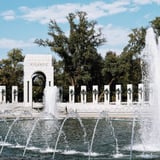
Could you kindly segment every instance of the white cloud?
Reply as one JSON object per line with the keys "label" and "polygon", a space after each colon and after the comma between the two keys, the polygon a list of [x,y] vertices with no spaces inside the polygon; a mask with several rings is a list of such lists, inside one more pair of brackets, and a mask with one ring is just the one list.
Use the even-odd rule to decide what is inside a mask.
{"label": "white cloud", "polygon": [[[48,23],[50,19],[54,19],[59,23],[64,23],[68,20],[66,20],[66,16],[71,12],[80,11],[86,11],[88,14],[88,18],[91,19],[96,19],[101,17],[106,16],[112,15],[124,12],[136,12],[139,8],[139,6],[153,3],[160,4],[160,0],[119,0],[110,2],[110,3],[104,0],[98,1],[99,0],[86,4],[75,3],[71,3],[59,4],[46,7],[41,7],[31,8],[24,6],[19,8],[19,11],[20,9],[22,15],[16,16],[22,18],[28,21],[36,21],[42,24],[44,24]],[[5,12],[4,12],[0,15],[6,20],[11,20],[15,19],[15,15],[14,11],[10,10]]]}
{"label": "white cloud", "polygon": [[135,5],[136,4],[143,5],[147,4],[152,3],[152,0],[134,0]]}
{"label": "white cloud", "polygon": [[29,41],[18,40],[3,38],[1,39],[0,40],[0,47],[1,49],[5,49],[20,48],[26,48],[35,46],[34,42],[33,44],[33,39],[27,40]]}
{"label": "white cloud", "polygon": [[160,4],[160,0],[153,0],[155,3]]}
{"label": "white cloud", "polygon": [[153,3],[160,4],[160,0],[134,0],[133,2],[138,5],[144,5]]}
{"label": "white cloud", "polygon": [[62,23],[63,23],[67,21],[66,18],[66,14],[67,16],[70,11],[75,11],[77,7],[78,9],[79,7],[79,5],[77,4],[68,4],[70,3],[63,5],[55,5],[48,7],[33,8],[23,7],[19,8],[22,13],[23,13],[22,18],[26,19],[24,20],[33,21],[38,21],[42,24],[45,24],[49,22],[51,18],[52,19],[55,19],[57,22]]}
{"label": "white cloud", "polygon": [[117,27],[116,25],[116,27],[111,24],[105,26],[104,25],[102,30],[103,34],[107,41],[103,46],[98,49],[99,53],[104,57],[107,51],[113,51],[117,53],[118,54],[120,54],[127,43],[128,41],[128,35],[130,32],[127,28]]}
{"label": "white cloud", "polygon": [[128,35],[130,31],[126,28],[118,27],[116,25],[116,27],[111,24],[108,25],[103,27],[103,33],[105,36],[107,40],[107,45],[113,46],[122,45],[126,44],[128,41]]}
{"label": "white cloud", "polygon": [[87,5],[83,5],[76,9],[81,10],[87,12],[89,19],[94,19],[102,17],[106,15],[106,14],[105,10],[101,8],[105,3],[101,1],[96,1],[98,2],[94,2]]}
{"label": "white cloud", "polygon": [[8,10],[4,12],[3,11],[0,15],[4,18],[3,19],[8,21],[9,20],[14,20],[15,18],[15,12],[12,10]]}
{"label": "white cloud", "polygon": [[66,15],[67,17],[68,13],[78,11],[86,11],[89,19],[96,19],[105,16],[116,14],[123,12],[130,11],[134,9],[129,6],[130,5],[129,1],[119,0],[121,1],[114,1],[113,3],[109,3],[102,1],[98,1],[87,4],[82,4],[84,5],[77,3],[72,3],[74,4],[69,3],[58,5],[54,5],[47,7],[36,7],[38,8],[21,7],[19,8],[22,13],[22,15],[21,17],[29,21],[38,21],[42,24],[45,24],[49,22],[49,20],[54,18],[58,23],[64,23],[68,20],[66,20]]}
{"label": "white cloud", "polygon": [[146,19],[149,19],[151,15],[152,14],[147,13],[149,14],[144,15],[145,20]]}
{"label": "white cloud", "polygon": [[128,1],[120,0],[118,1],[114,1],[113,3],[109,3],[111,4],[106,3],[102,6],[100,7],[105,10],[107,15],[111,15],[116,14],[127,11],[129,7],[129,3],[130,4]]}

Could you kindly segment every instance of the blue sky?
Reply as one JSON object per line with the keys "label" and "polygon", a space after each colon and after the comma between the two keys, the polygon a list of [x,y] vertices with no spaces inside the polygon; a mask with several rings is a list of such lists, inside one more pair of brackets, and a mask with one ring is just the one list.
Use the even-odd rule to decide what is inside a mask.
{"label": "blue sky", "polygon": [[48,29],[48,24],[51,19],[55,19],[58,24],[62,27],[63,31],[67,34],[68,30],[66,17],[69,13],[79,11],[83,11],[87,12],[89,20],[95,20],[98,22],[97,27],[102,27],[102,32],[107,41],[103,46],[98,49],[99,52],[103,57],[107,51],[111,50],[117,52],[117,54],[120,54],[123,48],[128,42],[128,35],[131,31],[131,29],[136,28],[143,26],[145,27],[149,26],[149,22],[155,18],[160,16],[160,0],[0,0],[0,59],[6,58],[9,51],[14,48],[18,48],[22,49],[23,54],[52,54],[56,58],[58,58],[56,53],[51,52],[48,47],[40,47],[36,44],[33,43],[36,38],[41,39],[39,38],[45,39],[50,37],[47,35]]}

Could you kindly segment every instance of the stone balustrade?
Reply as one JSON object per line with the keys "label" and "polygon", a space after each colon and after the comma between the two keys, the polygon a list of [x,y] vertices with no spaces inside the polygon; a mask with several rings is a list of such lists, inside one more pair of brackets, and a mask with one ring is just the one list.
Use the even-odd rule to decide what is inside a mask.
{"label": "stone balustrade", "polygon": [[[111,99],[111,95],[110,86],[108,85],[104,85],[103,96],[103,100],[104,104],[108,104],[123,105],[123,104],[124,103],[124,105],[130,105],[134,103],[144,103],[144,84],[138,84],[138,100],[135,102],[133,102],[133,85],[131,84],[127,84],[127,90],[126,94],[127,99],[126,102],[123,102],[122,101],[122,88],[120,84],[116,84],[118,85],[115,85],[115,101],[111,102],[110,99]],[[99,89],[97,85],[93,85],[92,88],[92,103],[95,104],[99,103],[98,100],[100,93],[99,94]],[[87,103],[87,86],[83,85],[82,87],[81,85],[80,96],[80,103],[84,104]],[[6,86],[0,86],[0,103],[6,103]],[[69,86],[69,103],[75,103],[75,87],[73,86]],[[18,102],[18,87],[16,86],[12,86],[12,103]],[[59,94],[59,101],[62,102],[63,93],[63,89],[61,86],[59,89],[60,93]]]}
{"label": "stone balustrade", "polygon": [[[113,104],[111,103],[118,105],[125,103],[126,105],[130,105],[134,103],[133,100],[133,85],[131,84],[127,84],[127,100],[126,102],[122,102],[122,89],[121,85],[117,84],[116,86],[115,84],[115,102],[111,102],[110,99],[111,95],[110,94],[110,86],[108,85],[104,85],[104,92],[103,90],[104,98],[104,104]],[[143,103],[144,101],[144,84],[138,84],[138,101],[135,103]],[[98,87],[97,85],[93,85],[92,88],[92,103],[96,104],[98,103],[98,99],[99,93]],[[81,86],[80,96],[81,98],[81,103],[87,103],[87,87],[85,86]],[[75,103],[75,87],[73,86],[69,86],[69,103]]]}
{"label": "stone balustrade", "polygon": [[[0,104],[2,104],[6,103],[6,93],[7,95],[6,90],[6,86],[0,86]],[[12,86],[12,103],[17,103],[18,101],[18,86]]]}
{"label": "stone balustrade", "polygon": [[0,86],[0,103],[6,103],[6,86]]}

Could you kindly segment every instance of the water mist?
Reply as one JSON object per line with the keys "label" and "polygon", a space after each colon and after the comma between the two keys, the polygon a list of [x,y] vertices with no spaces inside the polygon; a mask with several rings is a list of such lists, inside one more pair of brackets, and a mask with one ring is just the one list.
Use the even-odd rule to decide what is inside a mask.
{"label": "water mist", "polygon": [[45,105],[44,112],[48,112],[46,113],[51,114],[55,116],[56,118],[57,116],[57,108],[56,103],[58,95],[57,96],[58,92],[58,88],[55,86],[51,87],[46,87],[44,91],[44,99]]}
{"label": "water mist", "polygon": [[158,39],[156,36],[152,28],[149,28],[146,33],[145,46],[145,47],[142,53],[143,58],[142,59],[146,65],[146,75],[144,75],[144,81],[145,87],[147,83],[149,87],[150,88],[148,92],[149,92],[150,98],[149,96],[150,118],[146,120],[142,120],[141,129],[141,138],[144,148],[144,150],[155,151],[160,150],[160,36]]}

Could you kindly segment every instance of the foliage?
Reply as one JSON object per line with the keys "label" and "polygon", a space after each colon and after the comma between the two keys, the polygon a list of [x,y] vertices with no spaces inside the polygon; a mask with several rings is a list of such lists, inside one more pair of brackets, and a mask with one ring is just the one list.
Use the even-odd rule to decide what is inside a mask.
{"label": "foliage", "polygon": [[129,40],[127,46],[125,47],[124,48],[123,52],[121,53],[123,54],[124,51],[124,53],[129,52],[133,54],[135,55],[133,56],[136,56],[140,54],[141,54],[141,52],[145,45],[145,38],[146,32],[146,28],[142,27],[140,28],[132,29],[132,33],[129,34],[128,37],[129,35]]}
{"label": "foliage", "polygon": [[5,85],[7,88],[7,100],[10,101],[11,99],[11,86],[16,85],[19,87],[19,93],[22,93],[23,77],[23,66],[21,62],[23,61],[24,57],[23,57],[21,49],[12,49],[12,50],[8,52],[8,58],[6,59],[2,59],[0,62],[0,85]]}
{"label": "foliage", "polygon": [[140,59],[133,59],[133,55],[132,54],[127,52],[120,55],[118,55],[115,53],[111,51],[106,53],[106,56],[104,60],[104,67],[102,70],[102,76],[103,74],[105,84],[106,84],[110,85],[112,98],[113,100],[114,98],[115,93],[114,92],[116,83],[117,84],[121,84],[122,86],[123,93],[122,94],[123,97],[122,98],[126,99],[126,88],[127,84],[137,84],[140,82],[141,78],[141,72]]}
{"label": "foliage", "polygon": [[158,37],[159,35],[160,37],[160,17],[156,17],[155,19],[150,22],[152,27],[153,29],[154,27],[154,30]]}
{"label": "foliage", "polygon": [[118,76],[118,71],[119,73],[118,68],[118,61],[119,59],[117,55],[115,55],[117,54],[111,51],[109,51],[108,53],[107,51],[104,61],[104,66],[102,70],[102,74],[104,78],[104,80],[106,83],[107,84],[111,85],[113,82],[117,80]]}
{"label": "foliage", "polygon": [[[99,28],[98,32],[95,27],[96,23],[95,21],[88,22],[87,15],[85,12],[77,12],[76,14],[70,13],[67,17],[67,21],[68,19],[70,29],[69,36],[67,37],[55,21],[51,20],[49,24],[49,30],[48,35],[51,36],[52,40],[47,39],[45,40],[40,39],[39,41],[38,38],[35,42],[39,44],[39,45],[48,46],[62,58],[64,73],[65,71],[65,77],[70,85],[78,86],[81,84],[86,84],[92,83],[92,79],[93,77],[100,75],[96,73],[100,73],[101,66],[101,62],[102,58],[101,57],[97,52],[97,47],[104,43],[106,41],[105,40],[102,36],[101,31]],[[94,67],[95,63],[97,63],[97,67]]]}

